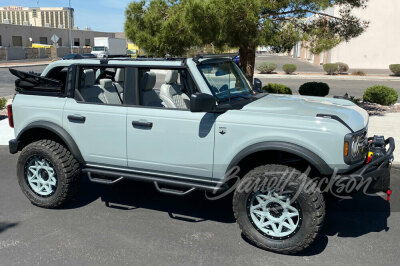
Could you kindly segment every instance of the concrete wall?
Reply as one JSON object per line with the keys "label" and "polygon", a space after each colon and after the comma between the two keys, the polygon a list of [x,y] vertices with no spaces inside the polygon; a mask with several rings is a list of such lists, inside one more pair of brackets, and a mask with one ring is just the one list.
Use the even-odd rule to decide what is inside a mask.
{"label": "concrete wall", "polygon": [[[370,22],[368,30],[358,37],[351,40],[347,43],[343,43],[331,50],[330,57],[330,62],[344,62],[348,64],[350,68],[379,69],[388,69],[389,64],[400,63],[400,29],[399,25],[400,13],[400,0],[369,0],[367,9],[361,10],[354,9],[353,13],[359,17]],[[338,15],[338,10],[335,8],[335,15]]]}
{"label": "concrete wall", "polygon": [[[12,36],[22,36],[22,45],[25,47],[30,47],[31,43],[29,39],[30,37],[33,39],[33,43],[40,43],[40,37],[47,37],[48,44],[52,44],[50,39],[54,33],[63,40],[61,46],[70,47],[69,34],[69,30],[67,29],[50,28],[29,26],[16,25],[6,24],[0,24],[1,46],[6,47],[13,47]],[[94,37],[115,37],[115,33],[102,32],[81,30],[72,30],[72,40],[78,37],[81,46],[85,46],[85,40],[90,38],[90,45],[92,46],[94,42]]]}
{"label": "concrete wall", "polygon": [[24,59],[26,58],[25,51],[22,47],[9,47],[11,48],[7,48],[7,53],[6,60],[17,60]]}

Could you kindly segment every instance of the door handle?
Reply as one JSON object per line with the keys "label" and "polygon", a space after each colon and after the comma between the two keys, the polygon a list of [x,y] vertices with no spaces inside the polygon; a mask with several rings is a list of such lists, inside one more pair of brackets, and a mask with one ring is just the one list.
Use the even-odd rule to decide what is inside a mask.
{"label": "door handle", "polygon": [[80,123],[84,123],[86,119],[84,116],[78,115],[68,115],[68,117],[67,117],[70,122]]}
{"label": "door handle", "polygon": [[151,129],[153,125],[153,123],[152,122],[136,121],[132,121],[132,126],[135,127],[149,128]]}

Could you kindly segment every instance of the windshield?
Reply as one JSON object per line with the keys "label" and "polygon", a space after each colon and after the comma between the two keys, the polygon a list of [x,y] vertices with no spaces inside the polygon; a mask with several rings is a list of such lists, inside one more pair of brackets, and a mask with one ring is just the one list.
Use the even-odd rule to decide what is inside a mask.
{"label": "windshield", "polygon": [[96,48],[96,46],[92,48],[92,51],[105,51],[105,47],[103,46],[97,46]]}
{"label": "windshield", "polygon": [[222,61],[218,62],[205,62],[199,65],[199,69],[204,76],[210,88],[215,96],[219,102],[229,101],[235,99],[250,98],[252,89],[251,90],[251,86],[238,66],[231,61]]}

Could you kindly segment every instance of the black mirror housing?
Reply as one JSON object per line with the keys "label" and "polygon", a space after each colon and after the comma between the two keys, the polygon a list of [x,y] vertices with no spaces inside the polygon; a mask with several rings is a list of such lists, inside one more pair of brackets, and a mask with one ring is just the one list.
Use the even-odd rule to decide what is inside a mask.
{"label": "black mirror housing", "polygon": [[262,92],[262,81],[260,79],[256,78],[254,78],[254,84],[253,82],[254,90],[256,90],[258,92]]}
{"label": "black mirror housing", "polygon": [[212,112],[215,110],[216,106],[216,100],[214,96],[209,94],[203,93],[197,93],[199,94],[195,94],[191,95],[190,100],[190,111],[193,112]]}

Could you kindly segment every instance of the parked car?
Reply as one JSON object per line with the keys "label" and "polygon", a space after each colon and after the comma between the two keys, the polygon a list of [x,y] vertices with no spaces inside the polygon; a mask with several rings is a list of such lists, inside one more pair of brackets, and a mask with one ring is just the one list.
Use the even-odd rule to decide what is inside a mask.
{"label": "parked car", "polygon": [[[258,247],[280,253],[296,253],[308,247],[318,235],[323,224],[325,213],[324,191],[317,186],[339,182],[342,186],[361,183],[368,193],[385,192],[390,195],[390,171],[395,144],[393,138],[367,137],[369,118],[367,112],[348,100],[290,95],[278,95],[256,92],[263,86],[258,79],[253,87],[231,57],[200,56],[186,59],[98,60],[60,60],[49,64],[39,77],[32,74],[11,69],[12,73],[20,79],[16,81],[16,94],[12,105],[8,106],[10,126],[14,127],[15,139],[8,142],[11,154],[21,151],[17,165],[17,177],[23,193],[33,204],[45,208],[58,208],[72,199],[83,173],[92,182],[111,185],[126,179],[153,183],[158,192],[183,196],[195,190],[206,191],[209,198],[218,198],[233,192],[233,212],[243,234]],[[164,78],[162,86],[155,82]],[[355,192],[345,190],[342,194]]]}
{"label": "parked car", "polygon": [[97,58],[95,55],[91,54],[81,54],[82,58],[88,59],[89,58]]}
{"label": "parked car", "polygon": [[80,54],[69,54],[65,55],[62,59],[65,60],[80,59],[81,59],[84,57]]}
{"label": "parked car", "polygon": [[233,59],[233,60],[238,66],[240,63],[240,56],[238,55],[239,56],[235,56]]}

